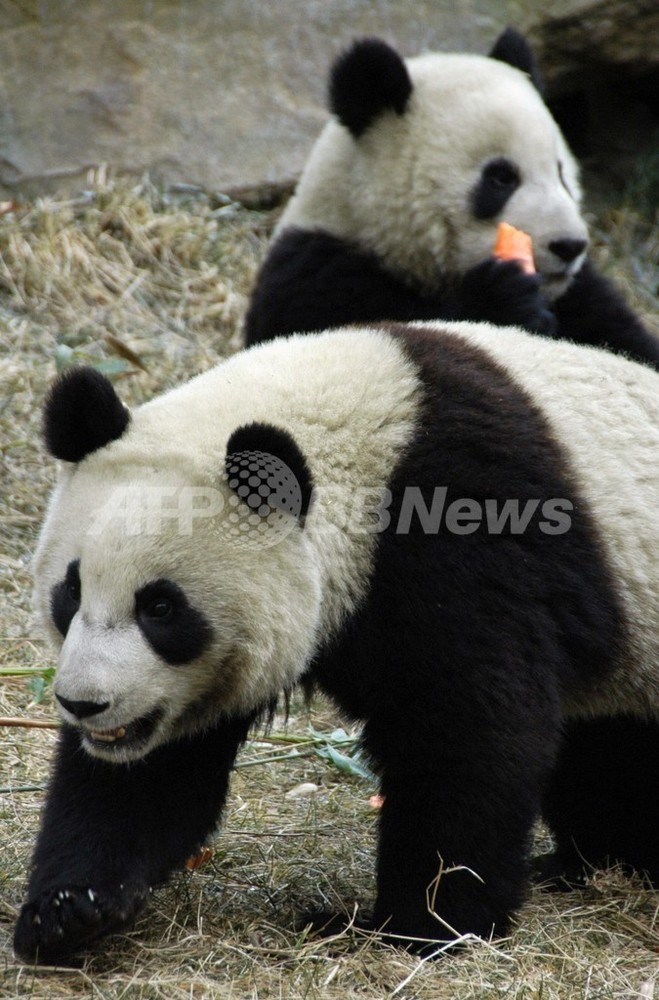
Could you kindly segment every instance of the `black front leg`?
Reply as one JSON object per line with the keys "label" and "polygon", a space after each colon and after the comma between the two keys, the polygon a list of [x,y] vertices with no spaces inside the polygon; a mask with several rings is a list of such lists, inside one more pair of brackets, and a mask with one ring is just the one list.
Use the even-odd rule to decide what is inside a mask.
{"label": "black front leg", "polygon": [[90,757],[81,747],[77,731],[63,727],[34,856],[26,901],[17,920],[14,941],[15,953],[24,960],[51,963],[64,960],[95,939],[130,922],[144,906],[151,886],[164,880],[201,846],[216,824],[225,801],[231,771],[239,745],[245,740],[251,720],[242,719],[226,723],[216,730],[168,744],[153,751],[143,760],[129,764],[114,764]]}
{"label": "black front leg", "polygon": [[659,338],[648,331],[626,303],[612,283],[597,272],[590,263],[586,261],[565,294],[556,301],[555,308],[558,325],[556,335],[582,343],[607,348],[613,352],[627,354],[635,360],[647,363],[659,370]]}
{"label": "black front leg", "polygon": [[528,859],[531,830],[539,808],[540,783],[538,774],[532,775],[528,788],[521,788],[512,773],[496,778],[497,766],[495,761],[489,786],[464,770],[462,785],[458,774],[433,770],[409,773],[398,770],[385,773],[382,788],[384,803],[381,814],[377,872],[378,890],[372,926],[403,939],[399,942],[414,950],[423,950],[428,941],[448,942],[467,934],[486,938],[506,934],[512,916],[524,900],[528,883]]}
{"label": "black front leg", "polygon": [[[506,682],[504,669],[501,685],[493,686],[484,678],[484,688],[493,703],[490,711],[478,705],[478,696],[454,699],[450,689],[430,695],[422,705],[398,693],[399,713],[367,722],[362,742],[379,773],[384,804],[381,808],[377,865],[377,894],[372,919],[355,921],[357,927],[380,931],[407,949],[428,954],[436,951],[438,942],[454,942],[467,934],[486,938],[505,934],[528,889],[530,844],[533,825],[539,813],[542,791],[559,743],[559,724],[553,695],[522,683],[518,691],[498,691]],[[316,910],[301,921],[322,934],[332,934],[347,926],[346,916]],[[461,685],[457,671],[453,687]]]}
{"label": "black front leg", "polygon": [[538,334],[551,335],[556,329],[556,318],[543,293],[540,275],[525,273],[517,260],[506,260],[490,257],[468,270],[454,290],[453,314],[456,319],[487,322],[502,326],[516,325]]}

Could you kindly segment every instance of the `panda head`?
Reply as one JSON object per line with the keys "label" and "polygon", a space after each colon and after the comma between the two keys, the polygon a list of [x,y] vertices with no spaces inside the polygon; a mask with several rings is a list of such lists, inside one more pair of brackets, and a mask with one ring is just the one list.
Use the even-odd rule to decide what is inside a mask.
{"label": "panda head", "polygon": [[55,383],[45,407],[44,436],[50,452],[64,462],[43,527],[35,559],[35,607],[59,651],[54,691],[64,721],[78,728],[86,752],[119,763],[140,758],[157,746],[233,716],[252,717],[299,679],[312,649],[319,610],[320,586],[303,527],[312,485],[305,459],[289,433],[263,423],[235,427],[213,442],[187,430],[204,425],[199,413],[160,405],[166,395],[129,415],[109,382],[92,369],[74,369]]}
{"label": "panda head", "polygon": [[443,274],[461,275],[492,254],[498,222],[505,221],[532,235],[537,271],[542,275],[549,298],[562,294],[583,262],[588,237],[581,211],[577,165],[540,94],[533,55],[523,37],[510,29],[503,34],[489,56],[431,53],[404,61],[387,43],[376,39],[359,40],[334,64],[330,79],[330,106],[334,117],[318,139],[294,196],[280,222],[279,232],[290,226],[325,230],[377,254],[390,271],[430,291],[436,290]]}

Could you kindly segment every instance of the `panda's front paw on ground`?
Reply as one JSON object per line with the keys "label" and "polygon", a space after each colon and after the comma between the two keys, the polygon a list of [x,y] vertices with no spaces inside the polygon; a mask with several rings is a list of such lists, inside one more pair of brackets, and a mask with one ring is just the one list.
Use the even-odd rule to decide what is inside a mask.
{"label": "panda's front paw on ground", "polygon": [[550,336],[555,332],[557,323],[555,316],[542,292],[542,281],[538,274],[526,274],[516,261],[490,257],[467,272],[462,281],[462,318],[493,323],[497,325],[513,325],[520,326],[532,332]]}
{"label": "panda's front paw on ground", "polygon": [[25,961],[43,964],[64,964],[98,937],[130,924],[144,906],[148,897],[148,888],[120,885],[109,890],[85,886],[49,889],[24,904],[19,915],[14,934],[14,949],[17,956]]}

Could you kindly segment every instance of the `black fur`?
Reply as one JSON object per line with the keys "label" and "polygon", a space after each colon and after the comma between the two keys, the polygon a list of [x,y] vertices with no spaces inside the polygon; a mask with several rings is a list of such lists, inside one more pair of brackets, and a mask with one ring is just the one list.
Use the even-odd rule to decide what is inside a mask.
{"label": "black fur", "polygon": [[490,322],[496,325],[515,325],[523,327],[531,332],[546,335],[559,335],[555,316],[542,293],[542,282],[538,274],[525,274],[516,261],[491,257],[467,271],[463,277],[448,284],[449,292],[446,299],[448,318]]}
{"label": "black fur", "polygon": [[413,88],[405,63],[397,52],[386,43],[376,38],[366,38],[358,41],[337,59],[330,73],[329,90],[329,103],[330,109],[355,138],[359,138],[384,110],[393,110],[399,115],[404,112]]}
{"label": "black fur", "polygon": [[108,379],[92,367],[76,367],[66,370],[53,385],[47,399],[44,412],[43,433],[48,451],[56,458],[71,462],[79,462],[87,455],[122,436],[129,424],[129,415]]}
{"label": "black fur", "polygon": [[62,729],[33,862],[27,900],[15,929],[14,948],[20,958],[50,964],[64,962],[96,938],[130,923],[147,902],[150,888],[164,880],[202,845],[216,824],[225,800],[230,772],[239,746],[246,738],[251,719],[226,720],[216,729],[154,750],[145,760],[119,766],[92,758],[81,749],[78,732],[66,726]]}
{"label": "black fur", "polygon": [[612,283],[597,272],[591,263],[586,261],[565,294],[557,301],[554,308],[557,324],[557,335],[586,344],[606,347],[615,353],[627,354],[631,358],[645,362],[659,370],[659,338],[650,333],[621,297]]}
{"label": "black fur", "polygon": [[522,535],[423,533],[413,522],[410,534],[381,533],[368,599],[333,645],[323,651],[312,670],[317,682],[353,717],[365,720],[363,743],[381,777],[382,808],[378,860],[378,892],[372,925],[396,934],[444,939],[453,935],[426,911],[426,890],[442,865],[473,868],[483,882],[465,870],[444,874],[437,894],[437,912],[456,932],[503,933],[525,894],[530,831],[561,744],[561,692],[588,685],[612,669],[626,632],[615,588],[587,507],[571,480],[561,452],[540,415],[508,377],[478,351],[431,332],[411,333],[410,355],[427,379],[422,424],[392,483],[391,524],[395,524],[405,486],[420,486],[429,508],[435,485],[449,484],[447,502],[460,497],[572,498],[575,508],[570,532],[549,537],[536,528]]}
{"label": "black fur", "polygon": [[135,595],[135,617],[141,631],[158,656],[171,665],[183,665],[199,657],[212,640],[213,631],[208,621],[201,611],[191,605],[182,589],[173,581],[161,579],[146,584]]}
{"label": "black fur", "polygon": [[489,54],[491,58],[504,62],[518,69],[527,74],[538,91],[542,93],[543,89],[542,81],[535,56],[525,37],[514,29],[509,27],[500,35]]}
{"label": "black fur", "polygon": [[[297,444],[288,432],[269,424],[255,422],[238,428],[228,440],[225,470],[231,484],[230,468],[236,455],[253,452],[259,453],[279,459],[293,474],[300,489],[301,497],[301,508],[298,514],[303,520],[308,511],[312,496],[313,486],[312,477],[306,461]],[[298,513],[288,507],[286,494],[280,496],[276,488],[267,496],[270,505],[290,513]]]}
{"label": "black fur", "polygon": [[292,332],[309,332],[346,324],[379,320],[450,319],[486,320],[494,323],[520,325],[534,332],[552,333],[556,323],[542,292],[538,276],[524,274],[516,263],[490,258],[470,270],[460,279],[445,279],[442,292],[431,294],[406,284],[389,273],[376,255],[324,232],[291,228],[275,242],[261,270],[246,319],[246,345],[250,345]]}
{"label": "black fur", "polygon": [[591,867],[606,867],[617,862],[646,874],[655,886],[659,887],[659,800],[655,792],[659,781],[659,722],[623,716],[615,718],[573,722],[567,728],[557,766],[554,770],[544,798],[544,814],[557,840],[557,853],[545,859],[541,875],[558,888],[582,884]]}
{"label": "black fur", "polygon": [[506,157],[501,156],[493,159],[485,165],[478,183],[471,196],[473,214],[475,218],[484,220],[494,218],[501,213],[507,202],[520,184],[520,174],[515,164]]}
{"label": "black fur", "polygon": [[80,560],[76,559],[68,565],[64,579],[53,587],[51,595],[51,617],[56,627],[64,638],[67,633],[71,622],[80,607],[81,592],[80,573]]}
{"label": "black fur", "polygon": [[540,276],[524,274],[516,262],[489,258],[469,270],[462,278],[446,276],[441,290],[433,294],[406,284],[386,270],[377,255],[325,232],[290,228],[275,241],[261,269],[246,317],[245,340],[248,345],[296,332],[309,332],[354,323],[387,320],[405,321],[431,319],[486,321],[499,325],[518,325],[530,331],[590,345],[603,346],[659,369],[659,339],[649,332],[626,304],[613,285],[586,261],[567,292],[552,305],[544,298]]}

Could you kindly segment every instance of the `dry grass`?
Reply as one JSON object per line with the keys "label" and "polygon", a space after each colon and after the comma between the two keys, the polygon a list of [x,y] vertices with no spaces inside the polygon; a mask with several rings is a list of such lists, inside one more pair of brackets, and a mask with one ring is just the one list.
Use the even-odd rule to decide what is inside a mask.
{"label": "dry grass", "polygon": [[[44,729],[3,729],[0,747],[0,817],[3,845],[0,866],[0,997],[65,998],[274,1000],[278,998],[441,1000],[627,1000],[653,997],[659,973],[659,930],[656,893],[613,873],[597,875],[584,893],[555,896],[534,891],[510,939],[497,945],[470,943],[461,955],[426,964],[363,936],[345,935],[330,943],[307,939],[293,930],[296,911],[326,900],[336,908],[371,899],[375,818],[366,801],[372,790],[367,780],[345,776],[312,754],[274,762],[272,745],[255,743],[245,749],[235,776],[224,828],[208,867],[181,874],[155,895],[152,907],[130,934],[116,937],[76,970],[36,970],[16,965],[10,947],[12,923],[21,898],[55,732]],[[112,184],[97,176],[89,193],[73,201],[44,200],[0,217],[0,669],[0,716],[50,717],[54,714],[49,696],[36,705],[30,677],[15,676],[20,669],[40,673],[51,666],[50,653],[32,631],[29,606],[30,578],[28,561],[54,471],[39,449],[39,406],[57,363],[73,357],[114,368],[128,401],[139,401],[213,363],[217,356],[235,349],[247,294],[265,239],[269,219],[234,205],[216,205],[205,196],[165,197],[147,184]],[[599,228],[599,252],[608,267],[625,280],[638,308],[650,311],[656,281],[657,229],[626,213],[604,219]],[[330,709],[320,704],[313,715],[315,728],[330,730],[338,723]],[[319,786],[312,797],[290,798],[284,794],[304,780]],[[301,706],[295,706],[289,732],[304,733],[308,722]],[[136,369],[125,358],[136,354],[146,370]]]}

